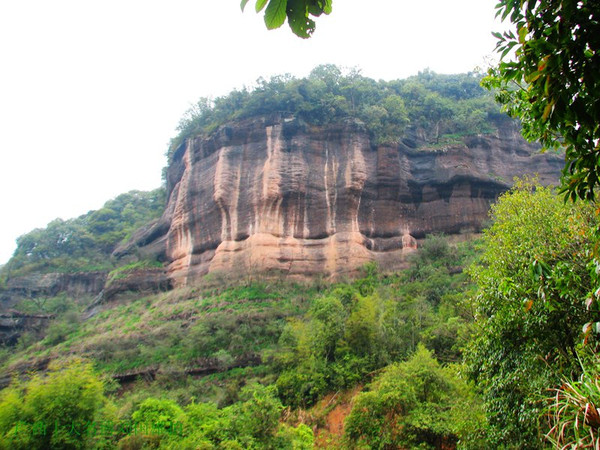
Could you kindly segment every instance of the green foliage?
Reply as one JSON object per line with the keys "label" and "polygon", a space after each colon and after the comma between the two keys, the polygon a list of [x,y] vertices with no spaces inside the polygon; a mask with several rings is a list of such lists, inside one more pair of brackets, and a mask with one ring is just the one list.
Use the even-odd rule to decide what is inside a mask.
{"label": "green foliage", "polygon": [[[460,347],[467,340],[470,317],[463,309],[461,293],[465,290],[463,275],[450,275],[447,266],[454,267],[460,264],[463,256],[459,250],[449,246],[442,237],[434,237],[413,260],[413,267],[420,266],[396,278],[387,278],[384,285],[373,265],[367,266],[365,277],[354,281],[351,285],[340,285],[315,300],[305,317],[291,319],[281,335],[278,351],[272,355],[276,369],[281,372],[277,380],[278,390],[285,403],[294,406],[310,406],[327,391],[349,388],[360,382],[370,373],[392,362],[401,360],[414,351],[419,342],[426,343],[441,358],[448,361],[460,360]],[[418,272],[418,279],[410,277]]]}
{"label": "green foliage", "polygon": [[[281,27],[287,18],[290,27],[293,33],[302,38],[308,38],[313,34],[316,25],[311,16],[317,17],[323,14],[329,14],[332,10],[332,0],[256,0],[255,9],[257,13],[265,9],[264,19],[267,29],[275,29]],[[242,12],[249,0],[241,0]]]}
{"label": "green foliage", "polygon": [[107,285],[114,281],[121,279],[126,278],[128,273],[133,272],[137,270],[153,268],[160,268],[164,266],[161,262],[152,260],[141,260],[122,266],[118,267],[109,272],[107,279]]}
{"label": "green foliage", "polygon": [[132,420],[140,429],[144,429],[162,432],[174,432],[177,424],[185,424],[185,415],[183,410],[173,400],[164,400],[153,398],[149,398],[140,404],[138,408],[132,415]]}
{"label": "green foliage", "polygon": [[184,115],[178,126],[179,135],[172,140],[168,153],[170,159],[186,139],[199,133],[210,133],[228,121],[261,115],[276,114],[295,117],[298,121],[295,126],[306,124],[320,125],[338,122],[350,118],[359,119],[369,131],[375,144],[392,143],[398,142],[409,128],[419,129],[421,135],[426,134],[431,144],[439,144],[447,135],[460,136],[494,131],[492,120],[500,112],[491,95],[479,86],[480,78],[477,74],[451,75],[436,74],[428,70],[405,80],[377,81],[361,76],[358,70],[343,71],[334,65],[317,66],[308,77],[299,79],[286,75],[273,77],[269,80],[258,79],[253,90],[234,91],[213,101],[203,98]]}
{"label": "green foliage", "polygon": [[[18,352],[5,364],[6,368],[35,363],[43,358],[83,351],[104,371],[121,374],[129,370],[158,369],[155,381],[149,384],[139,381],[124,390],[117,422],[145,423],[156,431],[136,434],[121,432],[95,437],[90,445],[105,448],[309,448],[313,440],[311,428],[279,423],[283,405],[302,406],[313,404],[329,391],[349,388],[368,381],[378,370],[413,353],[421,341],[445,361],[459,359],[461,343],[469,329],[469,318],[462,305],[465,277],[454,270],[473,254],[472,245],[450,246],[443,237],[432,237],[411,262],[412,268],[404,273],[380,275],[375,264],[365,265],[361,279],[320,288],[286,283],[257,282],[244,285],[188,288],[138,299],[126,304],[116,304],[80,324],[73,315],[73,308],[60,312],[44,341]],[[210,376],[187,377],[186,368],[202,368],[217,372]],[[185,424],[182,433],[158,433],[166,423]],[[59,300],[48,299],[44,306],[49,308]],[[271,386],[255,386],[254,380]]]}
{"label": "green foliage", "polygon": [[211,403],[190,403],[184,409],[172,400],[149,397],[139,403],[130,416],[120,416],[104,395],[104,385],[89,364],[75,360],[67,364],[53,364],[46,375],[33,375],[28,382],[16,382],[0,392],[0,449],[42,449],[59,448],[63,449],[114,448],[134,449],[145,448],[177,449],[184,448],[237,448],[252,449],[273,448],[306,449],[313,447],[313,431],[303,425],[292,427],[279,422],[283,408],[274,386],[246,385],[240,392],[240,401],[221,409]]}
{"label": "green foliage", "polygon": [[283,407],[273,386],[263,386],[256,383],[244,387],[240,393],[240,401],[221,409],[212,403],[191,403],[183,409],[171,400],[161,400],[151,397],[145,400],[132,414],[132,418],[135,423],[144,423],[148,425],[147,430],[168,429],[179,429],[178,433],[165,433],[152,440],[152,433],[148,432],[140,439],[130,435],[121,439],[119,443],[121,448],[139,448],[134,445],[150,445],[153,441],[160,449],[201,448],[229,448],[252,449],[274,448],[305,449],[312,448],[313,438],[312,430],[302,424],[295,428],[280,423],[280,418]]}
{"label": "green foliage", "polygon": [[503,19],[509,18],[515,28],[503,34],[494,33],[498,39],[497,48],[503,59],[497,68],[491,69],[485,83],[487,87],[497,89],[497,98],[509,114],[522,120],[524,136],[531,140],[538,140],[547,148],[566,147],[566,166],[563,172],[563,191],[572,198],[594,198],[594,189],[600,185],[597,157],[600,134],[600,108],[598,102],[600,95],[600,27],[597,2],[590,0],[577,1],[569,0],[546,0],[523,2],[500,0],[496,7]]}
{"label": "green foliage", "polygon": [[158,189],[150,192],[132,191],[107,202],[100,210],[89,212],[77,218],[66,220],[56,219],[48,224],[46,228],[33,230],[17,239],[17,248],[12,258],[2,269],[4,276],[13,277],[30,273],[63,272],[101,270],[111,269],[110,255],[116,245],[129,236],[136,229],[161,215],[164,207],[164,189]]}
{"label": "green foliage", "polygon": [[56,345],[64,341],[70,335],[76,331],[79,325],[79,314],[75,311],[71,310],[61,316],[60,319],[53,321],[48,327],[46,331],[45,343],[50,346]]}
{"label": "green foliage", "polygon": [[599,359],[596,354],[589,366],[582,374],[578,381],[564,381],[560,388],[555,389],[555,395],[549,401],[549,407],[548,414],[550,429],[546,437],[557,448],[598,448],[600,444],[600,380]]}
{"label": "green foliage", "polygon": [[10,387],[3,390],[0,395],[0,448],[13,449],[88,448],[94,437],[88,432],[91,425],[99,416],[106,403],[103,384],[90,365],[79,360],[75,360],[66,364],[53,364],[46,375],[34,374],[29,381],[22,383],[14,382]]}
{"label": "green foliage", "polygon": [[484,243],[485,250],[479,262],[469,270],[479,289],[473,303],[477,318],[474,340],[470,343],[467,355],[471,373],[482,389],[492,431],[493,442],[524,448],[537,448],[539,444],[541,401],[547,389],[560,385],[561,377],[570,378],[580,372],[576,349],[587,337],[589,350],[596,342],[593,334],[583,335],[584,325],[597,322],[600,318],[596,308],[586,308],[584,298],[594,298],[597,274],[591,257],[594,245],[593,231],[598,223],[591,204],[565,204],[549,189],[528,180],[521,180],[492,207],[493,225],[485,232]]}
{"label": "green foliage", "polygon": [[391,448],[438,448],[453,447],[459,440],[462,448],[481,448],[485,431],[485,417],[478,401],[469,386],[450,369],[441,367],[428,350],[420,344],[414,355],[406,362],[389,366],[371,384],[366,392],[362,392],[355,398],[352,410],[346,421],[345,430],[345,437],[351,448],[365,446],[376,449]]}

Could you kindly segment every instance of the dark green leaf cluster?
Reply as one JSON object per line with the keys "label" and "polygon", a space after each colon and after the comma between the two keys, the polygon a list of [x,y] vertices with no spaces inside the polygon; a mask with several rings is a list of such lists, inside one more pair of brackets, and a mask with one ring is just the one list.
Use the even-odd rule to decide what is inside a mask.
{"label": "dark green leaf cluster", "polygon": [[[302,38],[309,38],[314,32],[316,26],[315,21],[309,16],[318,17],[323,14],[330,14],[332,10],[332,0],[256,0],[255,9],[257,13],[261,11],[266,7],[264,16],[265,24],[268,29],[275,29],[281,27],[287,18],[290,27],[294,34]],[[249,0],[242,0],[241,4],[242,12]]]}
{"label": "dark green leaf cluster", "polygon": [[[502,34],[494,33],[498,39],[497,50],[504,60],[497,68],[492,69],[486,82],[487,86],[498,90],[497,98],[511,115],[522,119],[524,136],[531,140],[538,140],[547,148],[566,147],[566,165],[563,175],[563,192],[570,198],[593,198],[595,188],[600,185],[600,164],[598,160],[600,137],[600,10],[596,0],[545,0],[522,2],[511,0],[501,0],[496,7],[503,19],[509,17],[515,29]],[[514,50],[514,57],[506,59]]]}
{"label": "dark green leaf cluster", "polygon": [[389,448],[421,448],[425,449],[456,448],[456,444],[460,441],[460,448],[484,448],[486,423],[482,407],[470,386],[458,376],[454,367],[443,367],[424,346],[419,345],[414,354],[405,362],[388,366],[369,386],[354,399],[352,410],[346,421],[345,436],[352,448],[384,449]]}
{"label": "dark green leaf cluster", "polygon": [[10,261],[2,268],[5,276],[12,277],[34,272],[42,273],[49,272],[65,272],[85,270],[105,270],[113,267],[109,256],[117,244],[129,237],[131,233],[141,226],[160,216],[164,208],[164,188],[149,192],[133,191],[123,194],[107,202],[101,209],[89,212],[76,218],[66,220],[56,219],[48,224],[46,228],[33,230],[17,239],[17,247]]}
{"label": "dark green leaf cluster", "polygon": [[170,158],[188,137],[201,133],[209,133],[228,121],[263,115],[276,114],[295,117],[310,124],[319,125],[338,122],[348,118],[358,119],[365,124],[376,144],[398,142],[409,128],[417,130],[433,144],[438,144],[445,137],[491,132],[495,128],[491,120],[500,113],[491,95],[479,86],[480,78],[477,74],[449,75],[436,74],[428,70],[404,80],[378,81],[363,76],[356,70],[345,71],[333,65],[323,65],[315,68],[307,78],[297,78],[287,75],[257,80],[255,89],[236,90],[225,96],[211,100],[203,98],[187,111],[178,126],[179,135],[172,140],[168,154]]}

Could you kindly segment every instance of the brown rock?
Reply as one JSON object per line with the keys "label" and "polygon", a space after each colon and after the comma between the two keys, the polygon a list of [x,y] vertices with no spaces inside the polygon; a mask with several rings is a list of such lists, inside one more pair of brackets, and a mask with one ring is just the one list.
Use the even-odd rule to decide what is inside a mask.
{"label": "brown rock", "polygon": [[55,315],[47,314],[28,314],[13,310],[8,310],[0,314],[0,343],[3,345],[13,345],[17,343],[18,339],[25,330],[32,331],[39,331],[46,327],[48,321],[52,319]]}
{"label": "brown rock", "polygon": [[435,149],[428,148],[415,131],[398,145],[373,146],[363,125],[355,120],[321,127],[310,126],[291,118],[259,117],[222,126],[210,136],[198,136],[190,140],[175,153],[167,174],[169,201],[164,216],[147,231],[137,236],[120,254],[125,254],[134,247],[168,262],[168,274],[176,284],[185,285],[208,273],[222,272],[230,276],[259,272],[280,272],[298,278],[314,275],[335,276],[350,273],[369,261],[376,261],[385,268],[398,267],[404,259],[403,254],[416,248],[417,240],[430,233],[456,234],[479,231],[487,217],[490,204],[511,185],[513,177],[536,172],[544,184],[557,183],[564,160],[555,155],[537,153],[538,147],[527,143],[521,138],[517,125],[507,119],[499,120],[496,134],[466,137],[461,145]]}
{"label": "brown rock", "polygon": [[164,269],[160,268],[151,268],[147,269],[139,269],[130,271],[122,274],[117,279],[108,279],[101,297],[102,301],[106,301],[110,300],[119,294],[127,292],[131,292],[152,293],[171,289],[171,283]]}
{"label": "brown rock", "polygon": [[107,272],[78,272],[76,273],[52,273],[42,274],[36,273],[29,275],[10,279],[7,284],[6,290],[0,294],[0,311],[10,309],[22,298],[53,297],[64,291],[69,296],[75,298],[85,296],[95,296],[103,289],[107,276]]}

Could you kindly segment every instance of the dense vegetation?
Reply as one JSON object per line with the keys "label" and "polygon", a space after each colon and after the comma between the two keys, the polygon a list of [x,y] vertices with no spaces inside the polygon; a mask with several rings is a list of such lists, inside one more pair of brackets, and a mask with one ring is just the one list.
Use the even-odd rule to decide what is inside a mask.
{"label": "dense vegetation", "polygon": [[[485,233],[483,254],[480,263],[471,269],[473,280],[478,284],[478,292],[474,302],[478,319],[475,335],[467,353],[471,374],[482,390],[491,425],[491,440],[496,445],[509,442],[520,448],[539,448],[547,420],[544,399],[550,396],[548,390],[560,387],[561,383],[576,380],[588,369],[597,377],[599,372],[596,362],[600,316],[597,300],[599,293],[597,263],[592,259],[597,241],[594,234],[598,221],[594,206],[588,203],[566,204],[550,190],[528,181],[521,181],[492,208],[494,223]],[[591,401],[597,405],[600,397]]]}
{"label": "dense vegetation", "polygon": [[[318,407],[318,403],[327,393],[351,389],[371,379],[380,369],[410,357],[421,343],[431,351],[412,365],[429,367],[434,356],[448,364],[459,362],[472,317],[462,297],[469,288],[465,275],[458,270],[475,256],[472,243],[452,246],[443,237],[432,236],[412,259],[411,269],[397,274],[379,274],[375,266],[366,266],[364,276],[355,281],[330,285],[320,282],[306,286],[265,280],[228,287],[201,287],[134,299],[116,305],[81,323],[78,318],[82,305],[61,298],[49,300],[48,305],[63,305],[63,309],[52,309],[59,315],[43,335],[23,337],[15,350],[2,353],[4,371],[45,360],[64,360],[74,353],[91,360],[99,373],[123,375],[131,373],[156,379],[152,382],[137,381],[134,389],[123,392],[112,382],[107,382],[96,408],[97,417],[91,431],[79,440],[79,448],[99,448],[120,445],[124,448],[139,448],[144,443],[170,449],[202,444],[209,448],[311,448],[314,426],[326,442],[328,432],[319,429],[328,412],[309,413],[306,420],[297,415]],[[0,429],[11,448],[43,448],[54,436],[39,436],[31,430],[45,420],[27,408],[29,387],[26,381],[3,391],[1,410],[12,411]],[[430,442],[431,433],[451,443],[464,437],[461,430],[482,425],[466,421],[462,429],[423,424],[423,433],[411,433],[413,441]],[[477,394],[450,370],[435,366],[433,370],[466,395],[465,401],[473,402]],[[132,425],[145,421],[159,430],[131,433]],[[69,410],[61,423],[80,422],[77,410]],[[17,421],[28,440],[20,445],[13,427]],[[50,372],[49,378],[37,377],[35,383],[48,387],[56,375]],[[114,432],[99,432],[102,420],[115,424]],[[179,434],[168,432],[173,421],[184,427]],[[74,375],[83,366],[76,362],[74,372],[59,372]],[[65,429],[63,438],[74,440]]]}
{"label": "dense vegetation", "polygon": [[150,192],[134,191],[123,194],[105,203],[101,209],[89,212],[76,218],[66,220],[56,219],[48,224],[46,228],[34,230],[17,238],[17,248],[8,263],[2,267],[2,277],[13,277],[33,273],[86,271],[93,270],[110,270],[114,265],[110,256],[116,245],[129,237],[133,231],[161,215],[164,209],[165,199],[164,189],[160,188]]}
{"label": "dense vegetation", "polygon": [[206,285],[143,297],[132,295],[81,322],[82,304],[60,296],[41,305],[24,302],[16,308],[55,312],[57,316],[43,334],[24,334],[16,347],[0,352],[4,373],[49,361],[69,361],[75,353],[91,362],[74,361],[28,380],[15,381],[0,394],[0,440],[8,448],[304,448],[318,447],[341,448],[543,448],[551,443],[562,446],[598,445],[600,392],[598,346],[598,271],[593,258],[597,217],[590,203],[565,204],[552,189],[540,186],[533,180],[520,180],[492,209],[493,222],[480,243],[450,244],[443,236],[429,236],[410,260],[410,268],[397,273],[380,273],[374,265],[365,266],[362,278],[342,283],[298,285],[282,281],[253,279],[225,287],[221,280],[207,279]]}
{"label": "dense vegetation", "polygon": [[526,138],[540,142],[547,148],[565,148],[566,158],[562,190],[571,199],[593,199],[600,184],[600,166],[597,159],[600,137],[600,74],[600,10],[595,0],[540,0],[533,2],[517,2],[513,0],[500,0],[496,6],[498,16],[509,19],[513,26],[512,30],[495,34],[498,39],[497,51],[502,57],[498,66],[490,69],[486,82],[487,86],[497,90],[497,99],[512,116],[520,119],[523,125],[523,133]]}
{"label": "dense vegetation", "polygon": [[358,70],[343,71],[334,65],[317,66],[307,78],[297,78],[287,75],[258,80],[254,89],[236,90],[225,96],[214,99],[202,98],[188,111],[179,124],[179,135],[171,141],[169,156],[173,153],[185,139],[199,132],[210,132],[228,121],[275,113],[287,116],[294,116],[311,124],[322,124],[340,121],[349,118],[356,118],[364,123],[377,143],[398,141],[409,127],[425,132],[432,145],[460,135],[489,132],[494,129],[489,120],[500,113],[492,95],[479,86],[481,77],[474,73],[459,75],[442,75],[426,70],[418,75],[403,80],[387,81],[378,81],[362,76]]}

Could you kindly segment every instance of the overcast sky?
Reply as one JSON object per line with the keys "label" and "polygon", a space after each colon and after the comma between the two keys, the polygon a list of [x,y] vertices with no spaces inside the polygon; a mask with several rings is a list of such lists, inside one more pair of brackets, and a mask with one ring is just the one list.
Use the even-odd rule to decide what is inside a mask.
{"label": "overcast sky", "polygon": [[239,9],[239,0],[52,0],[0,1],[0,264],[7,261],[16,247],[15,239],[34,228],[43,226],[56,217],[67,219],[100,207],[105,201],[132,189],[149,190],[160,186],[167,145],[183,112],[201,96],[221,96],[233,89],[251,85],[259,77],[287,73],[304,77],[317,64],[330,63],[362,69],[363,75],[385,80],[404,78],[427,68],[439,73],[470,72],[492,54],[495,43],[490,31],[502,28],[494,18],[495,0],[333,0],[333,14],[319,18],[314,36],[306,41],[293,36],[286,23],[280,30],[267,31],[251,0],[244,14]]}

